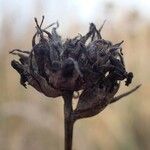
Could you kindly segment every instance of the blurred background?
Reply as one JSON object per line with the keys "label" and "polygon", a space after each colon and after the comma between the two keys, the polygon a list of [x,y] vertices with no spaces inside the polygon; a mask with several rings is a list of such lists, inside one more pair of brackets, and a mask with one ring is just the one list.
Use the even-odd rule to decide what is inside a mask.
{"label": "blurred background", "polygon": [[84,119],[76,122],[74,130],[73,149],[76,150],[150,150],[150,144],[150,71],[149,67],[150,49],[150,0],[91,0],[21,0],[0,0],[0,150],[62,150],[64,137],[63,116],[63,103],[61,98],[55,99],[51,99],[46,97],[30,87],[26,89],[19,84],[19,75],[15,70],[10,67],[10,61],[15,57],[9,56],[9,51],[15,48],[26,50],[31,50],[31,40],[35,30],[34,16],[41,20],[41,15],[45,15],[44,27],[58,20],[60,25],[58,31],[64,38],[76,36],[78,33],[85,34],[89,27],[89,23],[93,22],[99,27],[105,19],[107,20],[102,32],[102,37],[115,43],[124,40],[123,47],[124,56],[127,69],[134,73],[134,78],[133,83],[129,88],[122,86],[120,93],[128,90],[142,82],[142,87],[137,91],[131,95],[112,105],[107,107],[103,112],[96,116],[88,119]]}

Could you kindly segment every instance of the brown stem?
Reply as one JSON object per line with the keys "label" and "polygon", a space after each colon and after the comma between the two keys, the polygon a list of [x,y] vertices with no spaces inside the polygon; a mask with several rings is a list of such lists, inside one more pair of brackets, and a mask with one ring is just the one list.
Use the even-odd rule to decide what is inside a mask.
{"label": "brown stem", "polygon": [[65,136],[65,150],[72,150],[72,146],[73,132],[73,128],[74,122],[72,116],[73,110],[72,106],[72,102],[73,92],[66,92],[63,94],[64,104],[64,120]]}

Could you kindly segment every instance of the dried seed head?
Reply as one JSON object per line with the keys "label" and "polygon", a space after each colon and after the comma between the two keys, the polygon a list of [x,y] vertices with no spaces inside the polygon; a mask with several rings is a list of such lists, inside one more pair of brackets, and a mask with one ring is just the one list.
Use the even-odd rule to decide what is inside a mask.
{"label": "dried seed head", "polygon": [[[75,119],[92,116],[95,115],[105,108],[112,100],[119,89],[120,82],[126,79],[125,84],[128,86],[132,82],[133,74],[132,72],[127,73],[124,63],[121,45],[124,42],[122,41],[116,44],[112,44],[112,42],[102,39],[101,32],[104,22],[98,31],[94,23],[91,23],[87,34],[83,36],[79,35],[72,39],[67,39],[64,43],[61,39],[61,36],[57,34],[58,22],[54,28],[55,23],[52,24],[44,29],[42,29],[42,25],[44,20],[44,16],[39,26],[37,19],[35,17],[36,27],[36,32],[33,37],[32,44],[33,46],[31,51],[29,52],[19,50],[15,50],[11,51],[11,54],[18,55],[20,59],[17,61],[13,60],[11,64],[13,68],[17,70],[21,77],[20,81],[22,85],[26,87],[26,82],[32,86],[37,90],[50,97],[55,97],[62,96],[64,91],[72,91],[72,92],[81,90],[83,91],[79,97],[79,101],[74,113],[75,113]],[[50,27],[52,27],[51,33],[46,30]]]}

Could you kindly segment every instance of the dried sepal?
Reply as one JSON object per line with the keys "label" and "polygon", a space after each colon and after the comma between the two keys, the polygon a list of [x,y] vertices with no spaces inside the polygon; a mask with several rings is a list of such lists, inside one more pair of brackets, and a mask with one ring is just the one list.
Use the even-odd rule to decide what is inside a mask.
{"label": "dried sepal", "polygon": [[105,86],[101,87],[97,85],[90,88],[84,90],[80,96],[79,99],[77,106],[74,112],[75,118],[76,119],[84,118],[86,117],[90,117],[96,115],[100,112],[110,103],[112,98],[117,92],[119,88],[120,84],[116,84],[113,88],[114,89],[111,89],[112,87]]}

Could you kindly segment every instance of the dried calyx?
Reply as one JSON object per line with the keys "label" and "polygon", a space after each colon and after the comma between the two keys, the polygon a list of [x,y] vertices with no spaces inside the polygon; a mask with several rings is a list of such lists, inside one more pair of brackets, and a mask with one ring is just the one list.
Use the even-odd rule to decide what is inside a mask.
{"label": "dried calyx", "polygon": [[[98,114],[102,110],[109,104],[116,101],[138,89],[140,85],[136,87],[130,91],[118,97],[114,97],[119,89],[121,81],[125,80],[125,85],[129,85],[132,81],[133,75],[131,72],[127,72],[125,67],[124,62],[121,44],[123,43],[123,41],[116,44],[112,44],[112,42],[103,39],[101,35],[101,31],[104,24],[98,30],[95,25],[96,24],[91,23],[87,34],[83,36],[81,34],[72,39],[67,39],[63,42],[60,35],[57,34],[58,23],[54,23],[42,30],[43,17],[42,21],[40,25],[35,17],[36,27],[36,32],[33,38],[32,43],[32,47],[31,51],[24,51],[17,49],[11,51],[10,53],[19,56],[19,61],[12,60],[11,65],[21,76],[20,82],[25,88],[27,83],[40,92],[49,97],[54,97],[63,96],[63,93],[67,91],[74,92],[83,91],[79,95],[79,100],[76,109],[72,112],[73,120],[81,118],[88,117]],[[52,26],[51,32],[46,31]]]}

